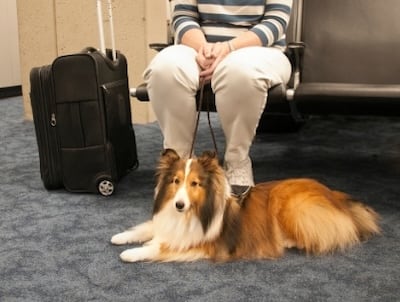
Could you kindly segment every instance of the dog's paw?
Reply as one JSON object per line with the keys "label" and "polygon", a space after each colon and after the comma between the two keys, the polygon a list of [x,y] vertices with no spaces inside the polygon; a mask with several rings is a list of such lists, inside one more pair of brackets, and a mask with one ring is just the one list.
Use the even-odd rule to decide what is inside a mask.
{"label": "dog's paw", "polygon": [[132,239],[132,235],[131,232],[124,232],[117,234],[112,237],[111,239],[111,243],[115,245],[123,245],[131,243],[133,243]]}
{"label": "dog's paw", "polygon": [[135,249],[130,249],[126,250],[120,254],[120,257],[122,261],[127,262],[135,262],[144,260],[142,253],[140,252],[140,248],[133,248]]}

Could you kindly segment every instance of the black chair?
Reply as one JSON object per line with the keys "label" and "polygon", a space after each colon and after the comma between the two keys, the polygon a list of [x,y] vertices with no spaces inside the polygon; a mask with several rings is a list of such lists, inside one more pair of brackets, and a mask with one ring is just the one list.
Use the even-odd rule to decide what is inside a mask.
{"label": "black chair", "polygon": [[400,115],[400,17],[400,0],[387,0],[383,1],[369,0],[358,1],[348,0],[299,0],[301,18],[298,38],[305,45],[300,58],[299,82],[293,92],[293,100],[298,110],[304,114],[346,114],[369,115]]}
{"label": "black chair", "polygon": [[[259,124],[258,132],[271,131],[287,131],[296,130],[306,121],[305,116],[315,114],[395,115],[400,115],[400,17],[400,1],[394,0],[377,1],[373,0],[354,1],[350,0],[295,0],[291,20],[287,33],[288,47],[287,54],[292,64],[292,78],[288,85],[278,85],[270,89],[265,110]],[[148,101],[146,86],[143,84],[132,90],[132,95],[143,101]],[[206,105],[215,111],[215,100],[211,89],[206,89],[205,94]],[[152,48],[159,50],[168,45],[164,44],[152,44]]]}

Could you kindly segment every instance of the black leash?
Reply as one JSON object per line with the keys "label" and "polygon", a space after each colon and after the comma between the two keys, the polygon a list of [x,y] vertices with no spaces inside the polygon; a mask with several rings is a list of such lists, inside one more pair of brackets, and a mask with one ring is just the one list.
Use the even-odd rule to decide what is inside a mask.
{"label": "black leash", "polygon": [[[201,79],[200,88],[199,102],[198,104],[196,122],[194,131],[193,135],[193,139],[189,155],[189,158],[192,158],[193,154],[194,147],[196,139],[199,123],[201,110],[204,99],[204,93],[205,79]],[[218,152],[215,135],[211,124],[210,113],[209,104],[207,101],[207,113],[208,123],[213,142],[215,151],[218,155]]]}

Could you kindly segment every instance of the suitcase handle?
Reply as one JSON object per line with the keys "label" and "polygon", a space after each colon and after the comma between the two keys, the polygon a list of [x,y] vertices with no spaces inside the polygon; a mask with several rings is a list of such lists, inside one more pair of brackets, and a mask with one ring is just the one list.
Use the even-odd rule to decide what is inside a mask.
{"label": "suitcase handle", "polygon": [[120,61],[121,55],[117,50],[116,53],[116,59],[114,60],[111,59],[112,54],[111,53],[112,51],[108,49],[105,50],[106,54],[105,55],[97,49],[89,46],[90,47],[86,47],[80,51],[84,54],[89,54],[98,53],[103,56],[105,61],[109,67],[113,69],[116,68],[120,68],[117,66],[120,66]]}
{"label": "suitcase handle", "polygon": [[97,49],[93,47],[89,47],[91,46],[84,48],[82,51],[82,52],[87,53],[92,53],[97,51]]}
{"label": "suitcase handle", "polygon": [[[103,19],[102,4],[102,0],[97,0],[96,3],[97,8],[98,26],[100,42],[100,51],[105,55],[106,55],[106,51],[104,35]],[[110,27],[111,43],[112,53],[112,57],[113,61],[117,61],[116,54],[115,40],[112,8],[112,0],[107,0],[108,6],[108,15]]]}

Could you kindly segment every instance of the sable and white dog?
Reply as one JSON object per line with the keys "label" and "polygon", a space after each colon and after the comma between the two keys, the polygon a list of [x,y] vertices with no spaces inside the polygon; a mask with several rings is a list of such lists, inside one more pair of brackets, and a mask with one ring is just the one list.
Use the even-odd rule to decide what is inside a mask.
{"label": "sable and white dog", "polygon": [[126,250],[120,256],[122,260],[127,262],[146,261],[192,261],[200,259],[209,259],[215,261],[227,261],[239,259],[274,259],[282,256],[286,247],[302,249],[308,254],[323,254],[338,250],[343,250],[371,236],[380,232],[377,222],[379,216],[373,209],[351,199],[347,194],[332,190],[313,179],[291,179],[261,183],[252,188],[249,194],[241,205],[231,195],[231,189],[214,153],[206,152],[196,159],[182,160],[174,150],[166,149],[161,156],[156,175],[155,201],[152,219],[126,231],[112,237],[111,242],[117,245],[144,243],[142,246]]}

